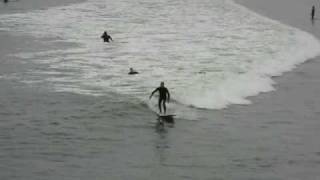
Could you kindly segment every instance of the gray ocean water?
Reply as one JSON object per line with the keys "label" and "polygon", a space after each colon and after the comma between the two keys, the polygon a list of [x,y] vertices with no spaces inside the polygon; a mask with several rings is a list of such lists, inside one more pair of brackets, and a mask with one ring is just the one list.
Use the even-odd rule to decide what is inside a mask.
{"label": "gray ocean water", "polygon": [[[111,1],[94,0],[83,3],[33,10],[14,8],[0,16],[1,62],[0,73],[0,179],[28,180],[59,179],[113,179],[236,179],[298,179],[319,177],[320,153],[316,140],[310,138],[318,135],[315,118],[307,114],[297,115],[290,119],[293,112],[280,108],[265,111],[281,111],[281,117],[271,117],[264,113],[257,113],[249,105],[220,109],[231,104],[249,104],[248,96],[272,90],[273,82],[270,77],[281,73],[317,54],[318,50],[309,47],[318,47],[318,41],[304,32],[261,17],[228,1],[145,1]],[[155,101],[146,101],[149,94],[164,78],[175,100],[169,105],[170,111],[178,114],[175,125],[157,126]],[[104,28],[111,31],[116,43],[107,45],[102,43],[99,37]],[[126,74],[130,66],[137,68],[142,75],[131,77]],[[247,89],[238,84],[250,82]],[[279,69],[273,69],[275,64],[282,65]]]}

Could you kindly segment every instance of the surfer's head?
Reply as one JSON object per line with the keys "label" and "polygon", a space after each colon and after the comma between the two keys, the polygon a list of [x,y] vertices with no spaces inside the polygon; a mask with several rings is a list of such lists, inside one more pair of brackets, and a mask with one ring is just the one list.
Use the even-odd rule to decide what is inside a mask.
{"label": "surfer's head", "polygon": [[164,87],[164,82],[161,82],[160,86],[163,87]]}

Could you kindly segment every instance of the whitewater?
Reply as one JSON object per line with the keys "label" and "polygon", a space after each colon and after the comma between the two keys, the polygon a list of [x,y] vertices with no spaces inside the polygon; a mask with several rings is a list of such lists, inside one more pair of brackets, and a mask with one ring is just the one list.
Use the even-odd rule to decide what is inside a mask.
{"label": "whitewater", "polygon": [[[148,102],[147,98],[152,90],[164,81],[176,103],[172,107],[177,110],[180,106],[210,109],[220,109],[225,108],[232,104],[251,104],[247,97],[274,90],[272,77],[280,75],[320,53],[320,43],[316,38],[305,32],[259,15],[229,0],[153,0],[149,1],[143,0],[130,1],[126,0],[113,1],[107,0],[89,0],[84,3],[33,11],[25,13],[6,14],[0,15],[0,30],[9,32],[15,35],[30,35],[47,44],[71,44],[52,49],[43,47],[36,52],[22,52],[10,56],[21,59],[21,62],[32,62],[38,65],[27,72],[8,74],[0,78],[13,79],[32,84],[39,84],[49,87],[55,91],[71,92],[96,96],[104,95],[111,92]],[[106,29],[115,41],[108,44],[103,43],[100,36]],[[127,74],[130,66],[140,73],[134,77]]]}

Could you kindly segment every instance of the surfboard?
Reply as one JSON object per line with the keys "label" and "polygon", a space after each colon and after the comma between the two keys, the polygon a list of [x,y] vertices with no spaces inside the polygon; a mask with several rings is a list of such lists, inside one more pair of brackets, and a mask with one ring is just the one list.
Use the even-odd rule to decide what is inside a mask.
{"label": "surfboard", "polygon": [[174,116],[176,116],[172,114],[168,115],[170,114],[163,115],[157,114],[160,120],[161,120],[167,123],[174,123]]}

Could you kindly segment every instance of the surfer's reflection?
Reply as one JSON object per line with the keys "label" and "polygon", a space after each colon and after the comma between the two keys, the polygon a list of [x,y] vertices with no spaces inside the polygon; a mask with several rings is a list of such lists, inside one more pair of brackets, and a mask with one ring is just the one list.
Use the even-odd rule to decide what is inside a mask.
{"label": "surfer's reflection", "polygon": [[155,126],[157,132],[164,132],[166,131],[165,127],[173,128],[174,126],[174,120],[172,116],[166,117],[164,117],[158,116],[156,125]]}
{"label": "surfer's reflection", "polygon": [[159,164],[162,166],[166,166],[167,160],[168,151],[170,150],[170,128],[173,128],[174,126],[174,122],[172,117],[171,121],[163,117],[159,116],[158,115],[157,122],[155,125],[156,136],[155,137],[155,156],[159,158]]}
{"label": "surfer's reflection", "polygon": [[156,128],[157,135],[158,135],[156,139],[155,140],[155,158],[156,156],[159,160],[159,164],[162,166],[165,166],[167,159],[167,154],[169,153],[165,152],[170,148],[168,140],[168,131],[164,126],[164,124],[157,123]]}

